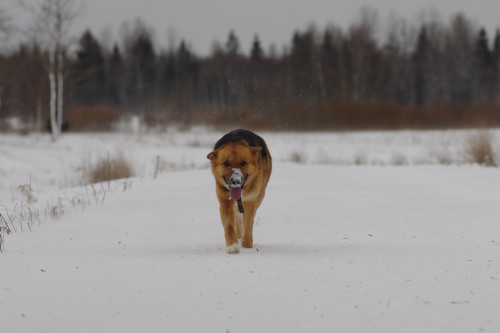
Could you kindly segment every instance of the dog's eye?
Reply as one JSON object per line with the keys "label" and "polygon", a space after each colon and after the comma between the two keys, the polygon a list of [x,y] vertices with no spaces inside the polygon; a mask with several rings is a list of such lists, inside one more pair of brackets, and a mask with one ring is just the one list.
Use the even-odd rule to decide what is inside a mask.
{"label": "dog's eye", "polygon": [[242,161],[240,164],[242,168],[243,167],[247,165],[247,162],[246,161]]}
{"label": "dog's eye", "polygon": [[227,161],[222,164],[226,167],[229,167],[230,165],[231,164]]}

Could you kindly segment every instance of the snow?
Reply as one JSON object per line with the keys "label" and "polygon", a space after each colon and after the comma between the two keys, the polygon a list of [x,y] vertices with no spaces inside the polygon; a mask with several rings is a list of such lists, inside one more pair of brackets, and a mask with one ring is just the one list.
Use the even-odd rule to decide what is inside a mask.
{"label": "snow", "polygon": [[[365,146],[367,159],[375,158],[371,148],[377,147],[386,164],[390,164],[391,149],[403,150],[408,161],[419,160],[429,143],[447,139],[450,135],[463,138],[463,132],[421,134],[417,132],[342,134],[269,134],[266,138],[275,161],[266,197],[256,216],[253,249],[242,249],[238,255],[227,255],[213,180],[205,155],[221,133],[190,132],[156,136],[131,137],[123,135],[67,136],[55,145],[42,139],[1,137],[1,150],[6,153],[0,171],[20,177],[4,180],[10,190],[2,192],[10,200],[18,197],[14,184],[25,182],[25,177],[15,171],[27,172],[30,158],[42,160],[31,169],[38,205],[44,206],[49,197],[71,198],[76,193],[89,193],[88,189],[78,187],[61,189],[65,184],[53,179],[71,178],[70,185],[74,185],[71,171],[83,152],[98,154],[119,148],[133,156],[138,178],[113,183],[110,192],[103,186],[87,206],[72,205],[64,198],[65,212],[61,219],[47,220],[6,236],[4,252],[0,253],[0,328],[6,332],[251,332],[497,332],[500,328],[498,313],[500,259],[500,169],[467,164],[453,165],[395,165],[328,163],[315,160],[319,149],[345,151],[344,161],[348,161],[347,153]],[[310,154],[302,165],[288,161],[291,137]],[[153,180],[156,155],[172,163],[178,171],[161,173]],[[461,145],[455,145],[440,148],[459,152]]]}
{"label": "snow", "polygon": [[[112,158],[121,154],[133,165],[136,176],[140,178],[149,178],[154,175],[159,155],[159,172],[208,168],[207,154],[223,133],[203,128],[195,128],[188,131],[181,131],[174,129],[157,133],[149,133],[136,128],[134,134],[118,133],[68,134],[55,143],[52,142],[50,136],[31,135],[23,137],[12,135],[0,134],[0,201],[4,202],[18,199],[18,185],[31,184],[34,191],[56,190],[84,184],[88,181],[87,168],[110,155]],[[442,131],[349,132],[325,133],[260,133],[273,148],[272,154],[274,161],[287,163],[291,162],[318,165],[405,165],[470,164],[470,159],[466,151],[468,138],[477,132],[468,130]],[[495,147],[498,156],[500,156],[500,129],[491,131],[497,143]]]}

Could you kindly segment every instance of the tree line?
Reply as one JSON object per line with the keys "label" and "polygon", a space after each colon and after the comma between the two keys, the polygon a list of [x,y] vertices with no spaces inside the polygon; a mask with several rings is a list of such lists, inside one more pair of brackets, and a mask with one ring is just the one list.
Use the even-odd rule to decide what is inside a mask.
{"label": "tree line", "polygon": [[79,35],[76,47],[61,49],[60,57],[34,40],[21,43],[16,50],[0,54],[0,118],[16,116],[39,128],[55,126],[49,122],[51,99],[48,66],[52,61],[63,68],[54,82],[64,82],[64,92],[59,92],[65,122],[73,130],[105,129],[124,116],[137,115],[153,126],[179,122],[191,124],[229,124],[254,127],[319,129],[336,128],[387,128],[493,126],[500,126],[500,29],[490,38],[485,29],[477,26],[463,14],[457,14],[446,23],[432,16],[419,24],[411,24],[400,18],[391,18],[389,32],[382,38],[377,35],[377,19],[373,10],[364,10],[359,20],[346,29],[332,25],[322,30],[312,27],[302,31],[291,32],[290,43],[280,52],[264,49],[258,35],[254,37],[249,54],[243,53],[236,31],[230,31],[225,42],[215,46],[211,54],[203,57],[195,54],[187,41],[182,40],[173,47],[165,48],[155,44],[153,30],[138,22],[124,37],[122,43],[107,48],[88,30]]}

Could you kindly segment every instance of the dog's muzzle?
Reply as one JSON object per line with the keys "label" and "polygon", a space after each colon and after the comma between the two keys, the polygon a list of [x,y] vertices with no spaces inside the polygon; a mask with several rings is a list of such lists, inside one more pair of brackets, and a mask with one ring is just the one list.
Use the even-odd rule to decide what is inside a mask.
{"label": "dog's muzzle", "polygon": [[234,187],[242,187],[243,185],[244,178],[243,174],[239,168],[232,168],[233,171],[229,179],[229,184],[231,188]]}
{"label": "dog's muzzle", "polygon": [[226,177],[226,182],[230,190],[230,199],[233,200],[237,201],[241,199],[242,192],[246,178],[243,174],[239,168],[234,168],[232,169],[232,173],[227,179]]}

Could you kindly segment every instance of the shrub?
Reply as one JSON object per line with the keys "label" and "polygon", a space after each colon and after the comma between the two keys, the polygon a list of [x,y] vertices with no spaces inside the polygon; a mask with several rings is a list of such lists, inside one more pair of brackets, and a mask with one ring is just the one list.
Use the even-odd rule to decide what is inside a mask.
{"label": "shrub", "polygon": [[95,183],[119,179],[128,178],[132,177],[134,174],[131,166],[129,162],[120,154],[115,158],[111,159],[107,158],[100,161],[89,171],[89,183]]}
{"label": "shrub", "polygon": [[36,203],[37,201],[34,195],[33,196],[33,191],[30,185],[28,184],[23,184],[25,185],[20,185],[18,188],[19,193],[22,195],[26,203],[29,205]]}
{"label": "shrub", "polygon": [[469,156],[472,160],[475,163],[486,166],[497,166],[492,141],[493,141],[493,137],[490,132],[483,130],[469,137],[467,143],[467,151]]}
{"label": "shrub", "polygon": [[290,161],[294,163],[297,163],[302,164],[306,163],[307,159],[302,152],[294,151],[290,154],[289,159]]}

